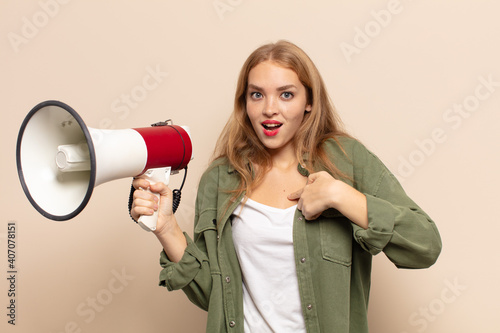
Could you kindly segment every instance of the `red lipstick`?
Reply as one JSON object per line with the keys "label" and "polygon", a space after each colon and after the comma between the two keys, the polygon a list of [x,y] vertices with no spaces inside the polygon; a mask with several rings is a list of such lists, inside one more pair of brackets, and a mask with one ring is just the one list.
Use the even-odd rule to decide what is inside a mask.
{"label": "red lipstick", "polygon": [[280,129],[283,124],[281,122],[274,120],[267,120],[261,123],[263,127],[264,134],[267,136],[273,136],[277,135]]}

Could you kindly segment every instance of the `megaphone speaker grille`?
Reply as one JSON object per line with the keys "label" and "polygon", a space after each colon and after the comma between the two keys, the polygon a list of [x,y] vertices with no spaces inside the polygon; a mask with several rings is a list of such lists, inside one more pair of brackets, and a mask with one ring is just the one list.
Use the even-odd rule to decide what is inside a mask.
{"label": "megaphone speaker grille", "polygon": [[[44,216],[53,220],[62,221],[73,218],[84,209],[90,198],[95,184],[96,164],[95,151],[89,131],[82,119],[70,106],[58,101],[45,101],[35,106],[28,114],[24,120],[19,132],[16,150],[16,159],[18,172],[22,187],[31,204]],[[61,172],[57,167],[55,157],[58,152],[58,146],[67,144],[74,145],[87,149],[90,160],[90,166],[89,170],[74,172]]]}

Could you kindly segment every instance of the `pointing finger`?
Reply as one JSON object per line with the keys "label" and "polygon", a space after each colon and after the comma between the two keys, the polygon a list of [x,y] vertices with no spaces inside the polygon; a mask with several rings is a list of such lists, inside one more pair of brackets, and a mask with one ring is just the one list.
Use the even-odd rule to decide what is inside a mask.
{"label": "pointing finger", "polygon": [[287,196],[288,200],[290,200],[292,201],[300,199],[301,195],[302,195],[303,189],[301,189],[292,193]]}

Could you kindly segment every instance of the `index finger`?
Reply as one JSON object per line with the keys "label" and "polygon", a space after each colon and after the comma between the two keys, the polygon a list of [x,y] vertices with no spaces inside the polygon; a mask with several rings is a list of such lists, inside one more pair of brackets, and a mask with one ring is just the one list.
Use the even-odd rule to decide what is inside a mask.
{"label": "index finger", "polygon": [[136,189],[143,188],[141,189],[146,189],[150,187],[150,185],[149,181],[143,178],[135,178],[132,183],[132,186]]}
{"label": "index finger", "polygon": [[292,201],[300,199],[301,196],[304,190],[304,188],[302,188],[288,195],[287,198]]}

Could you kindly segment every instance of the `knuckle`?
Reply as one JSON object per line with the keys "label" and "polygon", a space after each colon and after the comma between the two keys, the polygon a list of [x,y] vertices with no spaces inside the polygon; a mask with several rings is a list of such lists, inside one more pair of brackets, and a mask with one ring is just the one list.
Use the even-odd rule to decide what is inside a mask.
{"label": "knuckle", "polygon": [[134,200],[133,204],[135,208],[140,210],[141,209],[145,207],[147,208],[148,207],[152,206],[151,202],[150,201],[139,198],[135,200]]}
{"label": "knuckle", "polygon": [[141,190],[136,190],[135,192],[134,190],[133,198],[137,200],[138,199],[144,199],[145,197],[145,192]]}
{"label": "knuckle", "polygon": [[133,187],[137,189],[139,187],[141,187],[142,181],[142,179],[134,179],[132,183]]}

